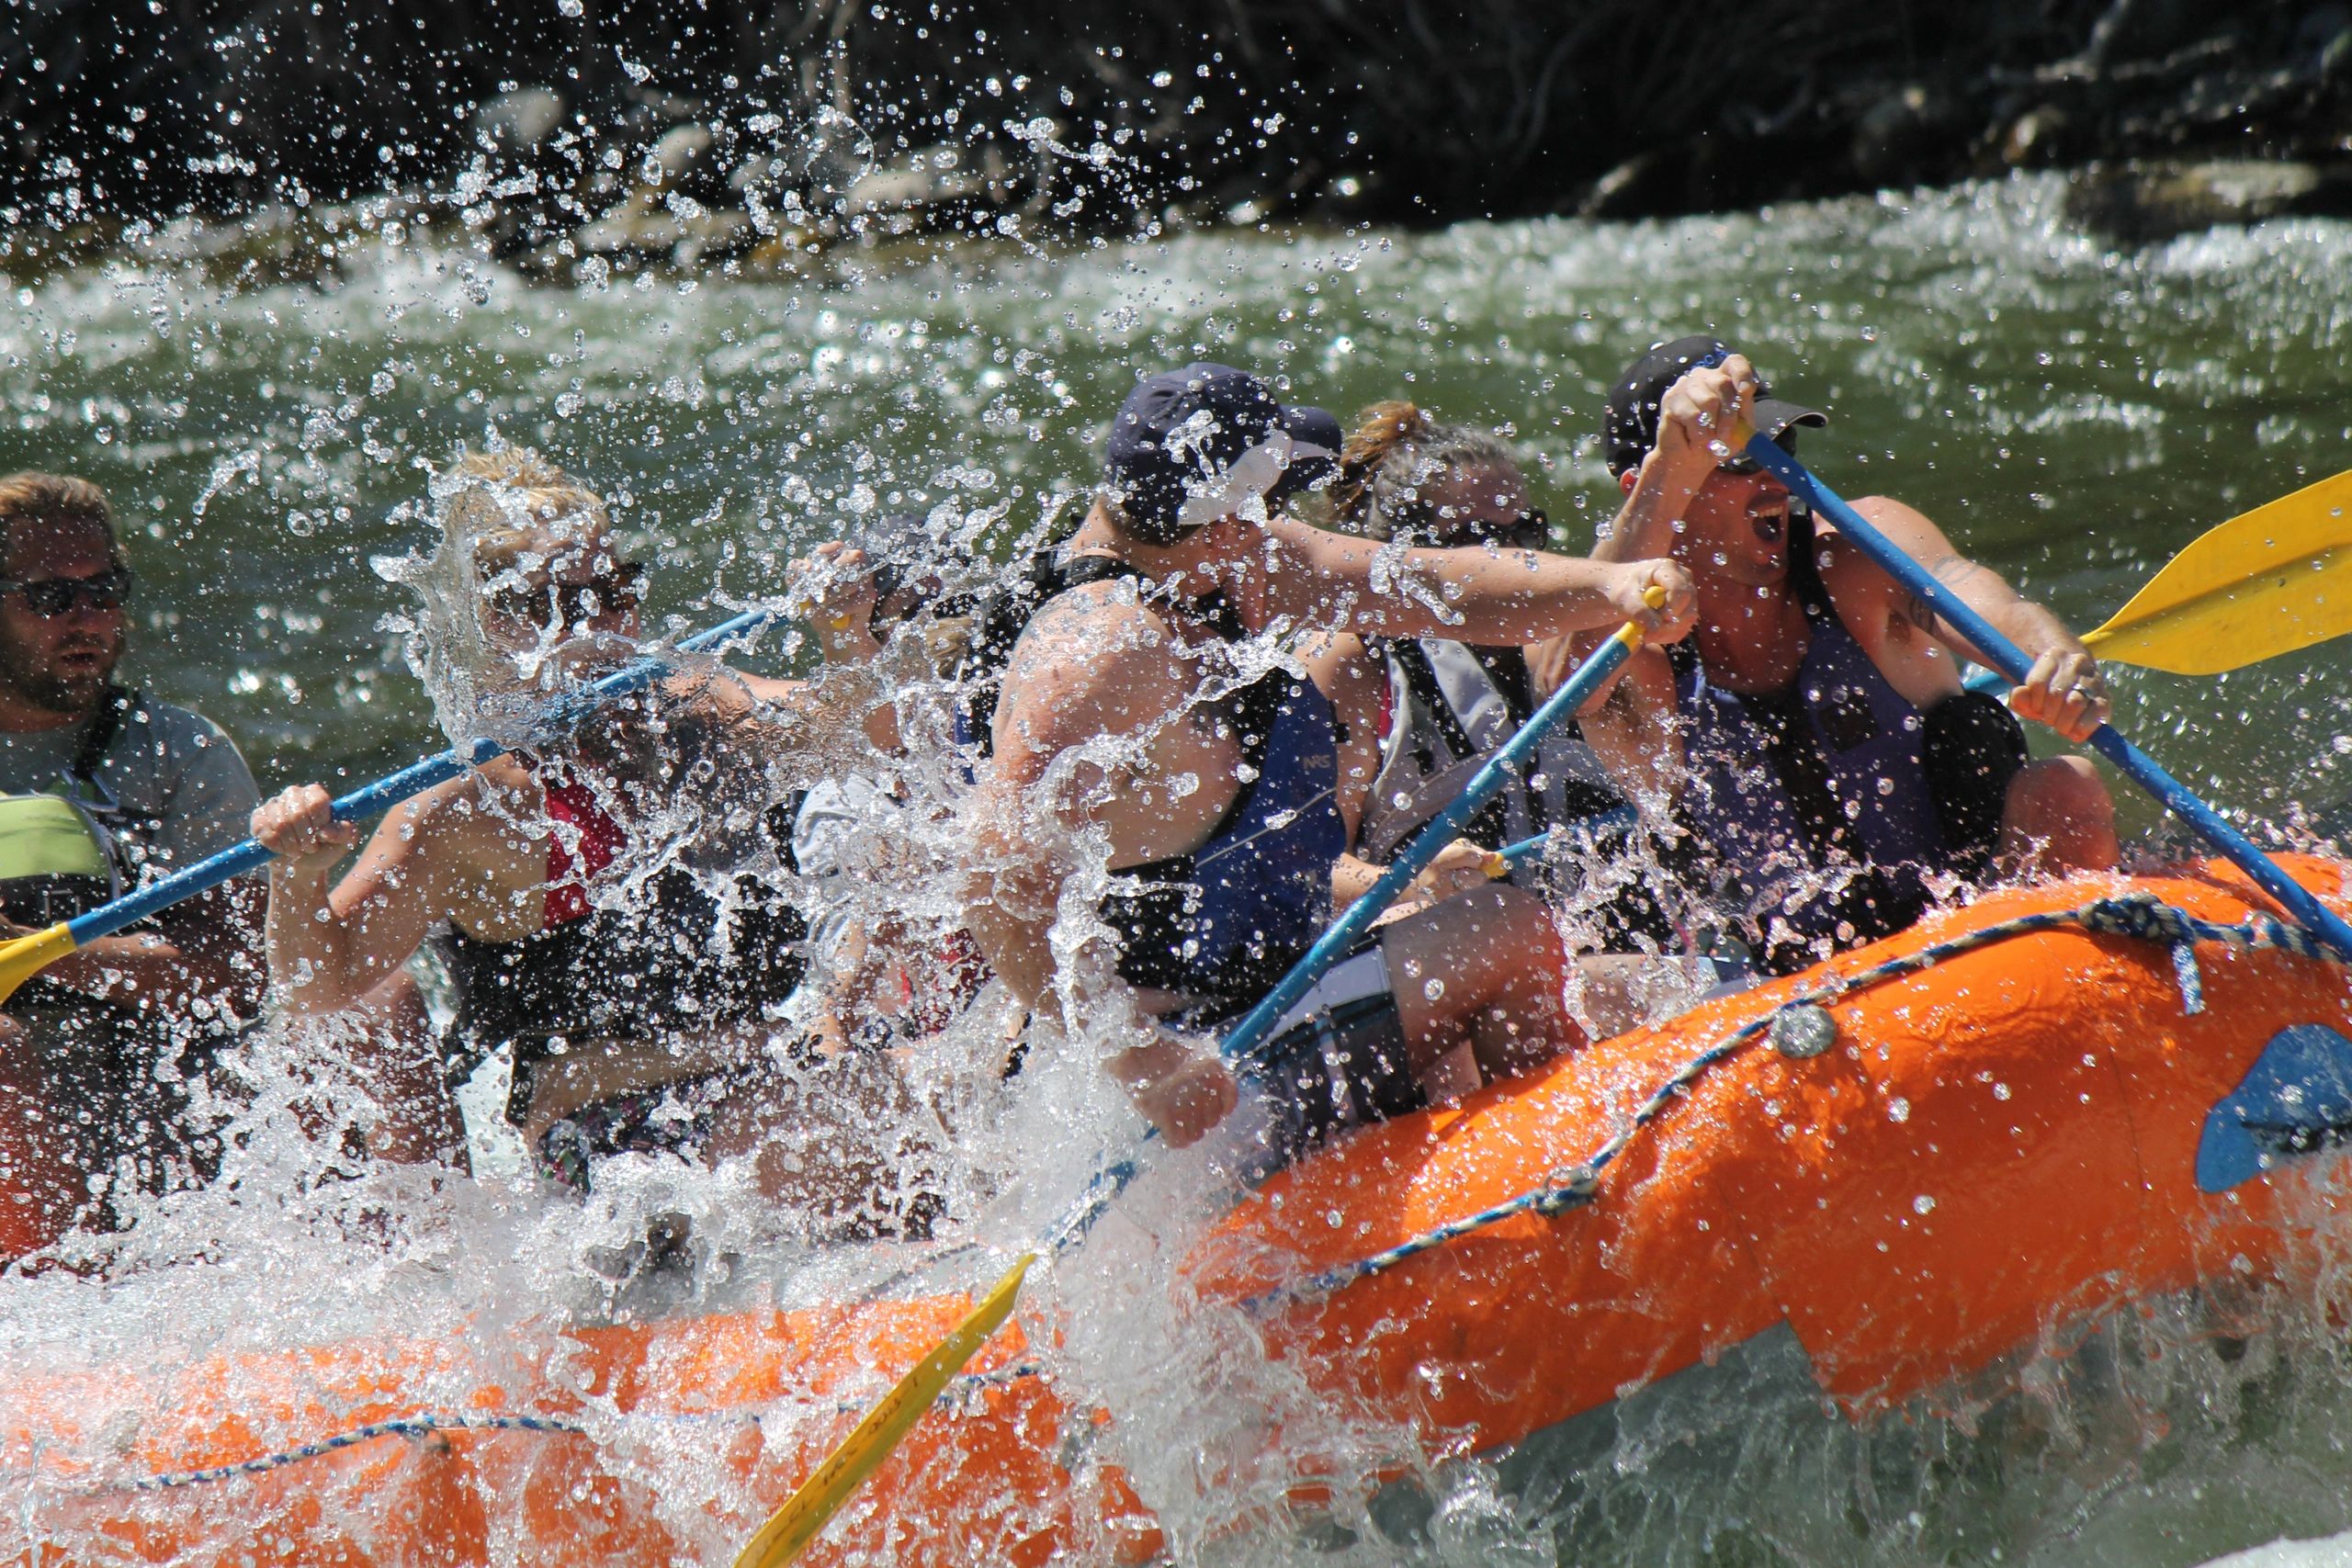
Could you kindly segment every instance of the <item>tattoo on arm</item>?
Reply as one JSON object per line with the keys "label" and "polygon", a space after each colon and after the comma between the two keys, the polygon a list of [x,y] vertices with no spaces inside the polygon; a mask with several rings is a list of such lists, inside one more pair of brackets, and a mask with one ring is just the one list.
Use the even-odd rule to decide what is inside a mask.
{"label": "tattoo on arm", "polygon": [[[1932,637],[1949,641],[1954,634],[1950,626],[1934,609],[1925,594],[1914,593],[1907,595],[1904,610],[1905,618]],[[1947,556],[1928,565],[1929,573],[1948,591],[1959,593],[1966,581],[1986,570],[1975,563],[1956,556]]]}
{"label": "tattoo on arm", "polygon": [[1907,597],[1904,610],[1905,618],[1929,637],[1941,640],[1947,634],[1943,622],[1924,595],[1914,592]]}

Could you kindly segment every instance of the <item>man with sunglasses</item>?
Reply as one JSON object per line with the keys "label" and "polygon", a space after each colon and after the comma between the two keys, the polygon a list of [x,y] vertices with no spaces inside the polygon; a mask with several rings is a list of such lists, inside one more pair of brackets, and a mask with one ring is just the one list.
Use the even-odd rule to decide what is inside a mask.
{"label": "man with sunglasses", "polygon": [[1882,570],[1798,505],[1780,482],[1723,445],[1743,409],[1757,431],[1792,448],[1797,430],[1826,426],[1822,413],[1776,398],[1747,360],[1713,338],[1695,335],[1652,348],[1613,384],[1603,418],[1604,457],[1631,503],[1596,545],[1597,559],[1634,559],[1670,551],[1697,581],[1701,612],[1697,632],[1678,649],[1643,650],[1589,731],[1611,728],[1618,743],[1659,764],[1702,868],[1766,966],[1785,971],[1909,926],[1955,878],[2110,867],[2117,858],[2112,803],[2089,762],[2069,755],[2030,762],[2012,709],[2080,743],[2107,716],[2108,703],[2091,656],[2058,618],[1958,552],[1928,519],[1894,500],[1865,497],[1855,508],[2036,660],[2008,705],[1962,690],[1957,666],[1974,652]]}
{"label": "man with sunglasses", "polygon": [[[1369,888],[1385,866],[1510,739],[1568,671],[1538,684],[1526,650],[1518,645],[1482,647],[1445,637],[1381,638],[1373,655],[1383,664],[1379,705],[1361,720],[1381,735],[1380,765],[1365,801],[1353,850],[1335,870],[1335,889],[1343,906]],[[1338,479],[1328,493],[1333,523],[1344,531],[1408,547],[1550,550],[1549,521],[1532,504],[1524,472],[1512,450],[1492,431],[1439,421],[1410,401],[1391,399],[1365,408],[1341,450]],[[1623,807],[1625,799],[1571,718],[1545,736],[1534,764],[1512,780],[1417,879],[1395,908],[1408,910],[1486,885],[1495,874],[1495,851],[1548,829]],[[1631,928],[1667,937],[1641,896],[1604,917],[1611,938]],[[1543,866],[1532,864],[1526,886],[1551,886]]]}
{"label": "man with sunglasses", "polygon": [[[83,479],[28,472],[0,478],[0,937],[45,927],[239,840],[258,795],[243,760],[220,728],[200,716],[119,687],[112,679],[125,649],[130,575],[121,558],[107,497]],[[109,1195],[133,1189],[158,1192],[203,1174],[205,1141],[183,1124],[190,1077],[260,999],[259,888],[235,883],[167,910],[149,925],[86,943],[16,992],[0,1021],[0,1117],[37,1130],[44,1167],[30,1183],[51,1232],[110,1217]]]}

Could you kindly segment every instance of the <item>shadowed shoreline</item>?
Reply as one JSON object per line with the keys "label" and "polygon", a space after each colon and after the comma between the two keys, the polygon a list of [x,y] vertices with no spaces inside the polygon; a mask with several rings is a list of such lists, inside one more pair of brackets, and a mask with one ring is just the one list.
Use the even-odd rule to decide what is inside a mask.
{"label": "shadowed shoreline", "polygon": [[1070,4],[808,4],[615,6],[588,0],[443,0],[393,6],[28,2],[1,48],[0,96],[13,155],[0,169],[0,268],[22,277],[106,254],[173,219],[234,221],[239,238],[198,244],[267,276],[301,276],[346,227],[457,225],[520,271],[553,277],[650,265],[796,271],[820,252],[941,232],[1055,241],[1227,224],[1433,223],[1546,213],[1639,219],[2057,167],[2074,171],[2073,217],[2125,243],[2224,222],[2352,210],[2352,7],[2335,2],[2222,10],[2180,0],[1997,0],[1955,7],[1896,0],[1769,0],[1738,8],[1608,0],[1557,6],[1231,0],[1150,13]]}

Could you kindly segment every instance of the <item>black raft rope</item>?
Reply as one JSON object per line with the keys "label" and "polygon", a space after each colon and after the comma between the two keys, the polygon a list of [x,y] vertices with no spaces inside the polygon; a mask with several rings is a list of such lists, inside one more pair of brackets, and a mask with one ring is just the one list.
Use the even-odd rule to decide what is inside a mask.
{"label": "black raft rope", "polygon": [[[1560,1216],[1594,1201],[1608,1166],[1710,1070],[1792,1021],[1862,989],[1920,973],[1942,962],[2013,939],[2063,930],[2161,943],[2168,948],[2187,1014],[2204,1011],[2202,981],[2193,949],[2199,942],[2244,950],[2282,952],[2304,960],[2340,965],[2346,963],[2301,926],[2256,911],[2237,924],[2210,921],[2146,894],[2101,898],[2074,909],[2041,912],[2000,921],[1843,976],[1833,973],[1725,1034],[1685,1063],[1645,1099],[1626,1124],[1579,1164],[1552,1172],[1544,1184],[1493,1206],[1432,1228],[1400,1244],[1316,1273],[1249,1299],[1244,1304],[1257,1310],[1325,1296],[1487,1227],[1525,1214]],[[159,1492],[260,1474],[385,1437],[418,1439],[450,1431],[523,1431],[541,1434],[590,1435],[587,1427],[574,1420],[527,1414],[456,1415],[425,1413],[364,1425],[343,1433],[231,1464],[72,1489],[82,1493]],[[1035,1363],[958,1378],[938,1402],[943,1406],[967,1402],[981,1390],[1040,1373]]]}

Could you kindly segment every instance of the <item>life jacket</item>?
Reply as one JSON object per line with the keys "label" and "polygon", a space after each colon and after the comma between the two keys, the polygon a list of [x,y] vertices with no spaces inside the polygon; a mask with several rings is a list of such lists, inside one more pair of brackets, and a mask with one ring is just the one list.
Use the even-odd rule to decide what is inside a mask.
{"label": "life jacket", "polygon": [[[1519,649],[1481,649],[1442,638],[1385,641],[1390,719],[1381,748],[1381,762],[1358,829],[1356,853],[1373,863],[1385,864],[1468,784],[1473,775],[1517,733],[1536,709],[1532,677]],[[1493,850],[1627,804],[1600,761],[1571,719],[1546,735],[1532,763],[1473,819],[1464,836]]]}
{"label": "life jacket", "polygon": [[98,780],[98,765],[137,700],[135,694],[110,686],[66,770],[50,788],[30,794],[0,795],[0,907],[14,922],[40,929],[70,919],[120,896],[134,883],[141,858],[136,841],[152,835],[153,827],[120,809]]}
{"label": "life jacket", "polygon": [[[203,1074],[214,1052],[237,1033],[238,1022],[226,1010],[164,1009],[155,995],[107,998],[88,995],[37,973],[7,998],[6,1011],[28,1032],[29,1063],[55,1145],[51,1176],[87,1199],[45,1218],[51,1228],[114,1229],[123,1224],[122,1198],[204,1183],[217,1176],[221,1152],[216,1126],[196,1120],[188,1084]],[[100,764],[141,700],[138,693],[110,685],[71,760],[51,789],[0,796],[0,908],[16,923],[43,929],[89,911],[135,887],[164,830],[160,820],[120,805],[103,782]]]}
{"label": "life jacket", "polygon": [[590,786],[560,763],[542,769],[547,814],[560,828],[550,838],[542,930],[513,942],[489,942],[451,927],[435,937],[455,991],[456,1013],[446,1057],[453,1074],[464,1074],[493,1051],[511,1049],[514,1066],[507,1114],[519,1124],[528,1113],[536,1066],[569,1045],[600,1040],[661,1041],[711,1033],[774,1020],[803,975],[806,922],[772,890],[749,874],[735,879],[736,906],[726,910],[689,871],[672,865],[627,888],[624,904],[612,908],[591,897],[588,884],[613,864],[628,840]]}
{"label": "life jacket", "polygon": [[[1767,967],[1784,974],[1816,961],[1821,944],[1844,951],[1915,924],[1936,898],[1933,878],[1982,874],[1997,829],[1999,795],[2023,759],[2023,739],[2005,708],[1990,718],[1979,700],[1949,699],[1926,714],[1894,690],[1838,616],[1816,572],[1809,525],[1792,528],[1791,584],[1808,621],[1808,649],[1792,681],[1776,693],[1738,694],[1710,683],[1693,637],[1669,649],[1688,771],[1677,812],[1711,869],[1724,911],[1747,923],[1751,943]],[[1979,804],[1968,829],[1948,832],[1963,807],[1951,781],[1964,770]],[[1956,762],[1943,755],[1956,749],[1974,753]]]}
{"label": "life jacket", "polygon": [[[1329,922],[1332,867],[1348,844],[1347,828],[1338,807],[1338,721],[1329,698],[1311,682],[1276,669],[1228,698],[1228,717],[1241,743],[1246,782],[1207,840],[1187,853],[1112,872],[1116,889],[1102,899],[1099,911],[1120,942],[1119,973],[1132,984],[1173,993],[1204,1018],[1236,1010],[1254,1000],[1293,966]],[[1108,557],[1079,557],[1065,563],[1040,556],[1017,571],[1009,589],[982,605],[976,645],[984,664],[974,672],[982,688],[971,708],[971,735],[984,749],[1002,669],[1029,618],[1050,598],[1085,583],[1141,576],[1133,566]],[[1189,607],[1224,643],[1239,643],[1249,635],[1229,605],[1214,595]]]}

